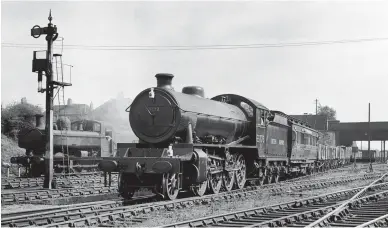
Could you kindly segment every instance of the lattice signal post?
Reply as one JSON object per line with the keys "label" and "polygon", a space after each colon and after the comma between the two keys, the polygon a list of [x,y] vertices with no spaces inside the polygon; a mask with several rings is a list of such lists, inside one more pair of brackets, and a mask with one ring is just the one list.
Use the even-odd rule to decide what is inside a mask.
{"label": "lattice signal post", "polygon": [[[31,37],[38,38],[42,35],[46,35],[47,47],[46,58],[40,59],[37,58],[37,51],[34,51],[32,68],[32,72],[38,73],[38,92],[42,93],[46,92],[46,110],[45,133],[46,144],[45,163],[45,173],[44,188],[52,189],[53,177],[53,97],[55,88],[67,86],[71,86],[71,84],[62,82],[53,81],[52,54],[52,47],[53,43],[58,37],[57,27],[51,23],[52,19],[51,10],[48,18],[49,22],[47,27],[42,28],[36,24],[31,30]],[[46,77],[46,88],[42,88],[42,79],[43,73]]]}

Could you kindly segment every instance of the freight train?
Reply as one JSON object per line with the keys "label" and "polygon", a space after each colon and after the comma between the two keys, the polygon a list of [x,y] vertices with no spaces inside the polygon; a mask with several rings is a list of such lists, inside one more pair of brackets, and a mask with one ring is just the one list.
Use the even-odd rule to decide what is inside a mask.
{"label": "freight train", "polygon": [[139,188],[147,188],[152,189],[154,193],[171,200],[175,199],[181,191],[189,191],[196,195],[200,196],[206,193],[217,193],[221,190],[229,191],[234,188],[243,189],[248,179],[251,184],[261,184],[277,182],[282,178],[307,174],[343,165],[349,161],[352,148],[332,147],[318,144],[320,133],[301,121],[293,118],[279,111],[272,111],[260,103],[252,99],[234,94],[222,94],[209,99],[205,98],[203,88],[196,86],[183,87],[182,92],[176,92],[172,86],[172,74],[157,74],[157,87],[148,88],[139,93],[128,108],[130,125],[133,131],[139,139],[139,143],[117,143],[117,157],[105,159],[99,163],[99,168],[105,172],[120,172],[119,191],[124,198],[131,198]]}
{"label": "freight train", "polygon": [[[356,153],[355,152],[356,162],[366,163],[373,162],[381,162],[385,163],[387,161],[388,157],[388,151],[386,151],[370,150],[368,153],[368,150],[361,150]],[[353,157],[352,155],[351,162],[353,162],[354,161]]]}
{"label": "freight train", "polygon": [[[70,172],[81,172],[85,170],[97,169],[98,162],[104,157],[110,157],[115,155],[116,151],[116,146],[115,135],[112,129],[106,126],[104,122],[100,121],[90,120],[85,119],[72,122],[69,129],[56,128],[53,132],[54,166],[55,173]],[[41,123],[42,116],[37,115],[35,126],[26,127],[21,129],[18,134],[18,146],[27,150],[25,156],[12,157],[10,162],[26,168],[26,175],[30,177],[37,177],[42,175],[45,171],[45,135],[45,130]]]}

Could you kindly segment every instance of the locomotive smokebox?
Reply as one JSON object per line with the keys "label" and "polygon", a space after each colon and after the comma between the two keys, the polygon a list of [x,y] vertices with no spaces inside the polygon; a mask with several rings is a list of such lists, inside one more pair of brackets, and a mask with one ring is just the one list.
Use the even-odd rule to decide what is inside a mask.
{"label": "locomotive smokebox", "polygon": [[163,73],[159,73],[155,75],[155,76],[157,80],[157,87],[173,90],[174,90],[172,86],[172,80],[174,76],[173,74]]}
{"label": "locomotive smokebox", "polygon": [[182,93],[196,96],[203,98],[204,98],[204,89],[202,87],[196,86],[187,86],[182,89]]}

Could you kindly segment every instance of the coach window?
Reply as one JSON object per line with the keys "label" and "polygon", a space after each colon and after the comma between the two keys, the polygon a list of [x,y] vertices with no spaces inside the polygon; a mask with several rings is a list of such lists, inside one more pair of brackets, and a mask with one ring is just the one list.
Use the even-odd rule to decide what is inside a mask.
{"label": "coach window", "polygon": [[299,132],[297,132],[297,140],[298,144],[303,144],[303,139],[302,138],[303,134]]}
{"label": "coach window", "polygon": [[304,138],[305,142],[304,143],[305,145],[309,145],[310,143],[310,136],[308,134],[304,134]]}

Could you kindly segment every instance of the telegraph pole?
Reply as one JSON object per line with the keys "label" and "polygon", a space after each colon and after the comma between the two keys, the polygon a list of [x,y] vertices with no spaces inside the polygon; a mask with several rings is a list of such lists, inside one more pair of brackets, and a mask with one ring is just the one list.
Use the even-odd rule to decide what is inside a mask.
{"label": "telegraph pole", "polygon": [[371,138],[370,131],[370,103],[368,103],[368,153],[370,157],[370,168],[369,166],[370,172],[373,172],[372,162],[370,150],[370,142]]}
{"label": "telegraph pole", "polygon": [[316,109],[316,116],[318,112],[318,99],[315,99]]}
{"label": "telegraph pole", "polygon": [[[35,38],[39,38],[42,34],[46,35],[47,47],[46,55],[46,59],[36,59],[36,51],[34,52],[33,67],[32,71],[38,73],[38,92],[46,92],[46,110],[45,133],[46,146],[45,159],[45,171],[44,188],[52,189],[53,173],[53,99],[54,85],[53,81],[52,56],[52,46],[53,42],[57,39],[58,35],[57,31],[57,27],[51,23],[52,19],[51,10],[48,18],[49,22],[47,27],[42,28],[36,24],[31,30],[31,35]],[[42,74],[44,71],[46,78],[46,89],[42,88]]]}

